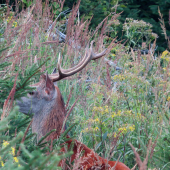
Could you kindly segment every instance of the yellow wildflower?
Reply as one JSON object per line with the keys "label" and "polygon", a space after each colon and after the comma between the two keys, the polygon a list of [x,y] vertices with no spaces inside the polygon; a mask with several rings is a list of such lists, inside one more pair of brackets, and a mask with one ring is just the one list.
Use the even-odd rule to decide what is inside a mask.
{"label": "yellow wildflower", "polygon": [[15,154],[15,148],[13,147],[11,147],[12,151],[11,152],[14,157]]}
{"label": "yellow wildflower", "polygon": [[170,101],[170,95],[167,99],[167,101]]}
{"label": "yellow wildflower", "polygon": [[114,136],[115,139],[117,137],[117,133],[115,131]]}
{"label": "yellow wildflower", "polygon": [[166,49],[162,54],[161,58],[163,58],[169,53]]}
{"label": "yellow wildflower", "polygon": [[170,60],[170,58],[168,57],[166,57],[165,59],[168,63]]}
{"label": "yellow wildflower", "polygon": [[115,54],[111,53],[111,56],[113,57],[117,56]]}
{"label": "yellow wildflower", "polygon": [[129,130],[132,131],[136,130],[135,129],[135,125],[131,125],[133,126],[129,126]]}
{"label": "yellow wildflower", "polygon": [[13,157],[14,160],[17,164],[19,162],[17,157]]}
{"label": "yellow wildflower", "polygon": [[109,113],[109,111],[108,106],[105,106],[105,113]]}
{"label": "yellow wildflower", "polygon": [[114,80],[118,80],[122,81],[125,80],[125,76],[123,75],[115,75],[113,78]]}
{"label": "yellow wildflower", "polygon": [[93,111],[97,111],[97,107],[95,105],[92,110]]}
{"label": "yellow wildflower", "polygon": [[103,109],[100,105],[99,110],[100,111],[101,111],[102,113]]}
{"label": "yellow wildflower", "polygon": [[132,114],[132,110],[129,110],[125,112],[126,114],[131,115]]}
{"label": "yellow wildflower", "polygon": [[[10,154],[13,156],[15,155],[15,149],[16,148],[12,147],[11,148]],[[3,141],[3,145],[1,146],[5,147],[9,145],[9,142],[4,140]],[[13,157],[14,161],[14,162],[18,163],[19,162],[17,157]],[[1,161],[1,156],[0,159],[0,163],[3,168],[4,164],[2,160]],[[21,164],[18,164],[18,168],[20,165]]]}
{"label": "yellow wildflower", "polygon": [[13,16],[9,17],[8,16],[7,23],[9,23],[11,21],[12,17]]}
{"label": "yellow wildflower", "polygon": [[9,145],[9,142],[4,140],[3,141],[3,147],[7,147],[5,146]]}
{"label": "yellow wildflower", "polygon": [[96,117],[95,122],[99,122],[99,119],[97,118]]}
{"label": "yellow wildflower", "polygon": [[12,26],[15,27],[17,27],[17,22],[13,22]]}
{"label": "yellow wildflower", "polygon": [[1,161],[1,165],[3,168],[4,164],[3,161]]}
{"label": "yellow wildflower", "polygon": [[126,127],[122,127],[122,128],[117,129],[122,132],[121,133],[125,134],[127,132],[127,128]]}
{"label": "yellow wildflower", "polygon": [[116,117],[116,113],[114,111],[111,116],[112,118]]}
{"label": "yellow wildflower", "polygon": [[111,117],[114,118],[116,116],[112,114]]}
{"label": "yellow wildflower", "polygon": [[81,132],[87,132],[89,129],[87,127],[86,129]]}
{"label": "yellow wildflower", "polygon": [[117,116],[121,116],[121,111],[119,110],[117,114]]}
{"label": "yellow wildflower", "polygon": [[[19,163],[18,158],[17,157],[13,157],[14,161],[14,162]],[[20,167],[20,164],[18,164],[18,167]]]}
{"label": "yellow wildflower", "polygon": [[95,131],[99,130],[99,128],[97,127],[95,127],[94,130]]}
{"label": "yellow wildflower", "polygon": [[161,58],[166,60],[168,63],[170,61],[170,57],[168,55],[170,54],[169,51],[165,50],[162,54]]}
{"label": "yellow wildflower", "polygon": [[48,36],[46,34],[45,38],[47,41]]}
{"label": "yellow wildflower", "polygon": [[125,126],[123,129],[124,134],[125,133],[127,132],[127,128]]}
{"label": "yellow wildflower", "polygon": [[[2,168],[4,165],[3,161],[1,161],[0,161]],[[1,160],[1,156],[0,159]]]}

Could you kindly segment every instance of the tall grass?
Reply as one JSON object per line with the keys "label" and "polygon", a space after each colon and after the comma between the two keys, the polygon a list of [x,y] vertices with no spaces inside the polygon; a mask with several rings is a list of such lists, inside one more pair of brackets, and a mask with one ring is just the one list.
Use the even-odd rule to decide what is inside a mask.
{"label": "tall grass", "polygon": [[[65,101],[69,100],[67,109],[69,110],[75,101],[78,100],[71,113],[67,121],[68,128],[75,123],[77,123],[69,133],[85,144],[89,147],[94,149],[100,156],[113,160],[118,160],[124,163],[131,168],[138,164],[138,169],[170,169],[170,163],[169,151],[170,141],[169,135],[170,127],[169,119],[170,93],[169,95],[170,88],[169,75],[170,51],[165,51],[156,58],[154,54],[155,41],[148,54],[142,55],[140,50],[130,50],[123,44],[118,44],[114,37],[109,37],[107,31],[110,23],[115,21],[118,15],[105,18],[94,31],[89,29],[90,20],[85,21],[76,17],[80,1],[74,6],[70,14],[63,17],[54,18],[52,10],[49,6],[48,1],[43,2],[39,0],[35,3],[25,9],[25,4],[17,4],[15,13],[8,7],[3,16],[1,34],[0,69],[0,90],[1,98],[0,103],[1,107],[0,138],[0,167],[6,169],[26,169],[30,166],[33,169],[56,169],[57,163],[64,157],[68,157],[68,163],[70,153],[63,155],[58,155],[59,152],[60,140],[54,146],[54,150],[50,152],[48,145],[36,143],[36,135],[31,133],[31,127],[27,128],[31,120],[31,118],[21,114],[15,106],[15,100],[24,95],[30,90],[29,85],[38,81],[40,73],[48,71],[50,74],[56,66],[59,52],[62,54],[62,64],[64,68],[69,68],[77,64],[84,55],[85,49],[93,38],[96,42],[94,51],[99,52],[108,46],[108,53],[105,57],[111,61],[121,69],[116,69],[107,62],[103,58],[98,61],[93,61],[79,73],[69,78],[59,81],[58,85]],[[56,32],[63,28],[63,22],[66,27],[66,41],[61,43],[59,36]],[[49,150],[50,154],[44,159],[44,154]],[[75,167],[69,163],[69,167]],[[22,8],[21,12],[18,11]]]}

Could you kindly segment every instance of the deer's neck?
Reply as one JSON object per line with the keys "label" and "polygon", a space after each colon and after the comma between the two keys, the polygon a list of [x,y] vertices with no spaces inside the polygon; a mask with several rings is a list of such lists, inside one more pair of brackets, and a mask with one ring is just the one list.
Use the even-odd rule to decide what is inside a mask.
{"label": "deer's neck", "polygon": [[54,100],[49,102],[49,108],[42,108],[41,113],[35,114],[33,118],[32,131],[38,135],[38,140],[39,140],[49,132],[54,129],[56,129],[56,131],[52,133],[46,139],[46,140],[55,139],[59,136],[63,127],[63,125],[65,118],[65,107],[63,99],[58,87],[56,87],[57,96],[56,97]]}

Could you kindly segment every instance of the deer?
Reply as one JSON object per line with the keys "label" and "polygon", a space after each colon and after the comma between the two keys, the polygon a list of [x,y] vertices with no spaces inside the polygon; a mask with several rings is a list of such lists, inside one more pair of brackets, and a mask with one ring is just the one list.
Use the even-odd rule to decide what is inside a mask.
{"label": "deer", "polygon": [[[61,57],[59,53],[57,68],[58,66],[58,72],[54,71],[54,73],[48,75],[48,73],[42,74],[39,82],[31,86],[35,88],[35,90],[28,93],[26,97],[22,97],[17,103],[19,107],[19,111],[27,115],[32,114],[33,116],[32,128],[32,132],[37,134],[37,140],[39,140],[53,129],[57,130],[53,132],[44,140],[48,141],[56,139],[60,136],[63,129],[63,123],[66,117],[66,111],[64,102],[60,91],[56,84],[56,82],[67,77],[71,76],[80,71],[92,60],[96,60],[96,59],[100,58],[106,54],[106,49],[100,53],[94,53],[93,48],[93,40],[90,46],[90,48],[86,48],[84,57],[77,65],[69,69],[65,69],[61,68]],[[130,170],[126,165],[120,162],[116,161],[109,161],[101,157],[91,149],[84,144],[77,140],[69,139],[66,141],[68,149],[71,148],[72,143],[74,143],[73,149],[73,153],[71,156],[71,162],[76,160],[79,152],[83,152],[79,160],[79,169],[84,169],[88,170],[93,169],[96,167],[100,169]],[[64,161],[63,159],[57,166],[63,167]],[[65,146],[63,147],[61,152],[66,152]],[[65,131],[65,126],[64,129]]]}

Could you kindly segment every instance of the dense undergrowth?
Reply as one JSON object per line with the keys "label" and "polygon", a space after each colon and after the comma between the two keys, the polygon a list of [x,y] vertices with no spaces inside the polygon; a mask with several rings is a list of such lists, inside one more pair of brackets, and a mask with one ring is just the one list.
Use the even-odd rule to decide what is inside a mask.
{"label": "dense undergrowth", "polygon": [[[95,44],[94,51],[99,52],[108,47],[107,55],[98,61],[93,61],[89,64],[78,74],[57,83],[63,96],[68,110],[69,110],[73,103],[79,98],[69,117],[67,124],[69,134],[93,149],[101,156],[113,160],[118,160],[124,163],[132,169],[135,165],[137,170],[147,165],[148,169],[170,169],[170,139],[169,135],[170,127],[169,117],[170,93],[169,71],[170,57],[170,52],[167,50],[157,56],[154,52],[156,45],[156,36],[152,33],[150,25],[139,21],[137,25],[133,26],[136,21],[128,20],[132,25],[131,34],[135,30],[143,30],[143,34],[130,36],[127,44],[122,44],[116,40],[114,36],[110,38],[110,27],[114,28],[114,25],[118,22],[117,18],[120,14],[113,14],[103,20],[95,30],[89,30],[90,19],[86,21],[80,20],[77,16],[77,11],[79,7],[79,2],[67,16],[63,11],[55,20],[47,0],[44,4],[39,0],[28,8],[24,9],[19,13],[16,8],[15,14],[7,7],[0,8],[2,18],[0,21],[0,87],[0,112],[1,116],[0,127],[0,169],[55,169],[60,159],[65,158],[69,160],[70,152],[64,155],[59,154],[60,148],[60,143],[65,140],[64,133],[53,145],[53,150],[49,149],[50,144],[36,141],[36,134],[32,134],[31,129],[31,118],[18,112],[18,108],[15,104],[15,100],[25,95],[33,89],[28,86],[38,81],[41,73],[48,71],[50,74],[56,65],[59,52],[62,54],[62,64],[64,68],[69,68],[78,63],[85,53],[85,49],[88,45],[89,41],[94,40]],[[146,53],[142,53],[141,49],[129,49],[129,43],[144,37],[148,42],[143,42],[143,46],[150,50]],[[58,33],[59,30],[67,35],[64,41]],[[133,151],[129,143],[132,144],[140,156],[140,159],[135,151]],[[70,164],[68,160],[69,168],[73,169],[74,163]],[[47,151],[51,153],[45,157]]]}

